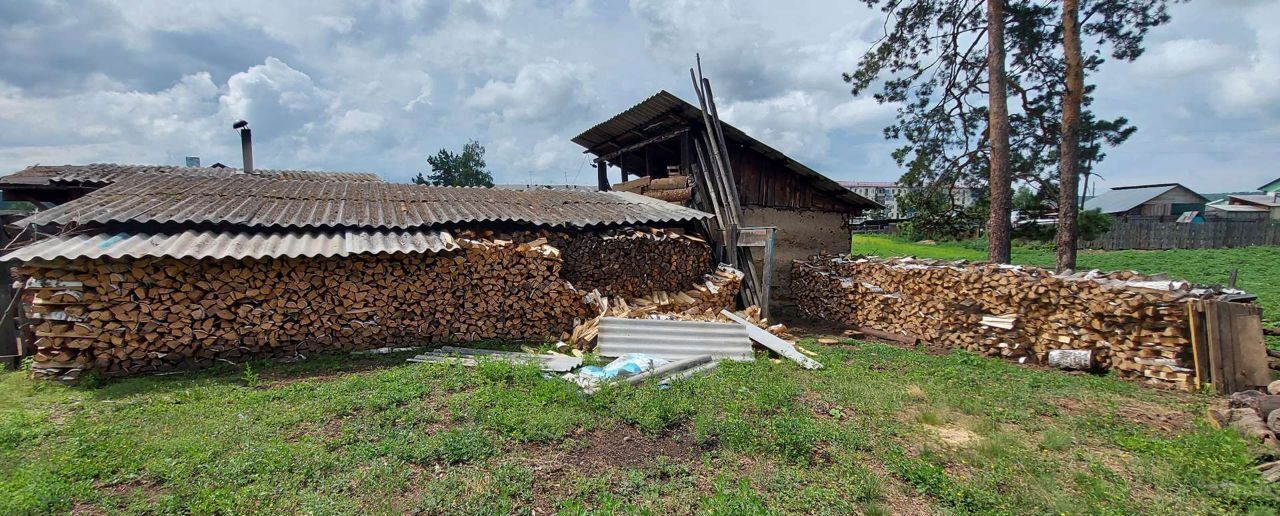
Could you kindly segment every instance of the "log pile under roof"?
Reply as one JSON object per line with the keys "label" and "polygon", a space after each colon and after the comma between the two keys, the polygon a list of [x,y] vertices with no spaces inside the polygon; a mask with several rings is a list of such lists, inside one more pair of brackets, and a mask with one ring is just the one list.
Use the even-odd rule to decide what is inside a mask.
{"label": "log pile under roof", "polygon": [[[594,258],[629,263],[635,269],[620,275],[631,289],[664,284],[671,257],[706,266],[694,278],[710,272],[709,246],[695,239],[649,229],[568,235],[543,230],[501,234],[488,231],[462,231],[454,240],[459,249],[437,253],[401,253],[342,257],[209,259],[159,257],[33,261],[14,269],[25,288],[24,311],[31,318],[36,355],[33,370],[59,375],[68,370],[96,370],[108,376],[204,367],[221,360],[237,362],[252,358],[383,347],[496,339],[549,340],[568,338],[578,324],[597,314],[590,295],[596,286],[578,287],[562,274],[565,264],[560,251],[548,243],[548,236],[598,251]],[[608,286],[608,274],[591,278]],[[622,234],[642,234],[646,237],[618,237]]]}

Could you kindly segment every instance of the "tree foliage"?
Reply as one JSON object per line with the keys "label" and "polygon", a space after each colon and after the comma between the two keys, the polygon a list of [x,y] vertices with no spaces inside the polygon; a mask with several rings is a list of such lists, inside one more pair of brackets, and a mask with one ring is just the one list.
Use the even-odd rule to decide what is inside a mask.
{"label": "tree foliage", "polygon": [[465,144],[461,153],[456,154],[446,149],[440,149],[436,155],[426,158],[431,168],[430,175],[424,176],[421,172],[413,179],[413,183],[437,186],[471,186],[490,187],[494,186],[492,175],[488,170],[484,158],[485,149],[478,141],[471,140]]}
{"label": "tree foliage", "polygon": [[[861,58],[855,70],[844,75],[854,95],[872,94],[878,102],[898,104],[896,120],[883,130],[886,138],[904,142],[892,155],[904,170],[901,183],[924,192],[919,199],[935,198],[934,193],[958,186],[983,186],[990,165],[987,121],[986,4],[985,0],[862,0],[870,6],[879,7],[886,15],[883,34]],[[1054,0],[1008,0],[1005,4],[1005,25],[1012,175],[1015,182],[1034,185],[1047,198],[1056,198],[1065,65],[1062,51],[1061,2]],[[1083,60],[1087,74],[1099,69],[1106,53],[1119,60],[1132,60],[1143,54],[1142,40],[1151,28],[1168,21],[1167,5],[1171,0],[1089,0],[1081,2],[1081,29],[1088,45]],[[1125,117],[1105,118],[1091,112],[1093,85],[1086,87],[1081,118],[1078,171],[1085,174],[1106,157],[1105,148],[1123,143],[1136,130]],[[931,207],[957,211],[962,207],[927,204],[912,207],[922,214]]]}

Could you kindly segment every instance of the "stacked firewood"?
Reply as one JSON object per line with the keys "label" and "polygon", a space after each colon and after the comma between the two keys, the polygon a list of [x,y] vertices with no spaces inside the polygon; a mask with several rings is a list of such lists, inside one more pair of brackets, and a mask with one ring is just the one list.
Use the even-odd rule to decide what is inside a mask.
{"label": "stacked firewood", "polygon": [[683,290],[713,269],[710,247],[703,239],[669,230],[625,228],[584,236],[561,233],[550,234],[546,238],[561,252],[565,262],[560,274],[577,288],[585,291],[598,290],[605,296],[637,297],[655,292]]}
{"label": "stacked firewood", "polygon": [[239,361],[249,357],[292,355],[305,352],[486,339],[540,339],[558,336],[593,314],[582,293],[560,276],[561,258],[554,247],[505,241],[458,239],[462,250],[439,254],[388,255],[327,258],[217,260],[150,258],[123,260],[83,260],[25,265],[15,269],[25,286],[24,312],[34,323],[35,369],[55,373],[71,368],[94,369],[113,375],[207,366],[218,360]]}
{"label": "stacked firewood", "polygon": [[[714,272],[705,275],[688,290],[674,292],[660,291],[639,297],[607,296],[595,291],[587,299],[592,306],[595,316],[578,325],[571,334],[563,336],[562,340],[576,349],[586,351],[594,348],[600,320],[605,317],[642,318],[657,314],[665,314],[685,319],[712,320],[718,319],[720,310],[733,308],[735,298],[741,287],[743,272],[721,263]],[[755,308],[756,316],[759,309]]]}
{"label": "stacked firewood", "polygon": [[611,186],[613,190],[635,193],[662,200],[682,205],[688,205],[692,198],[692,186],[688,175],[678,175],[678,166],[676,170],[669,170],[668,177],[652,179],[647,176]]}
{"label": "stacked firewood", "polygon": [[822,256],[794,262],[792,274],[796,303],[807,316],[918,338],[931,343],[1020,361],[1045,362],[1053,349],[1089,350],[1094,366],[1162,386],[1193,390],[1193,361],[1187,313],[1187,299],[1211,294],[1186,283],[1128,272],[1102,274],[1097,272],[1058,275],[1040,268],[931,260],[834,257]]}

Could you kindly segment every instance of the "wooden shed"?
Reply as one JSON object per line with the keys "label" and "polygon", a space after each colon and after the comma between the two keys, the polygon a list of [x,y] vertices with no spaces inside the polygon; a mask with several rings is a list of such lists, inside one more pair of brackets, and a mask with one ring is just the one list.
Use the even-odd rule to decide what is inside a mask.
{"label": "wooden shed", "polygon": [[1177,216],[1190,211],[1204,211],[1208,199],[1188,188],[1177,183],[1142,185],[1116,187],[1105,193],[1089,199],[1084,203],[1085,210],[1096,210],[1119,217],[1158,217]]}
{"label": "wooden shed", "polygon": [[[722,123],[730,164],[743,210],[743,225],[777,227],[771,306],[776,310],[790,305],[790,261],[822,252],[847,253],[850,247],[850,220],[868,210],[881,209],[881,205],[856,193],[727,123]],[[695,176],[692,172],[698,161],[692,141],[705,128],[702,110],[666,91],[661,92],[578,135],[573,141],[595,156],[599,190],[612,189],[611,167],[620,184],[634,178],[662,179],[672,175]],[[757,263],[761,262],[761,253],[755,253]]]}

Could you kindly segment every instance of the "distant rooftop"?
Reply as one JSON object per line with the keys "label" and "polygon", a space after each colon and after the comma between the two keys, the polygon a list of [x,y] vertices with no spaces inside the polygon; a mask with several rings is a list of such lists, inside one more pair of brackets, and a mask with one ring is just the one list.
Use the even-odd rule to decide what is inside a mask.
{"label": "distant rooftop", "polygon": [[[56,166],[36,165],[0,178],[0,187],[7,185],[20,186],[87,185],[107,185],[123,179],[146,174],[157,174],[173,176],[210,177],[228,177],[245,174],[240,170],[222,167],[190,167],[159,165],[125,165],[106,163],[95,163],[84,165],[60,165]],[[256,169],[250,175],[260,178],[313,181],[336,181],[383,182],[375,173]]]}

